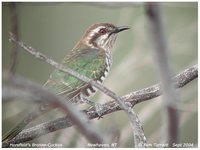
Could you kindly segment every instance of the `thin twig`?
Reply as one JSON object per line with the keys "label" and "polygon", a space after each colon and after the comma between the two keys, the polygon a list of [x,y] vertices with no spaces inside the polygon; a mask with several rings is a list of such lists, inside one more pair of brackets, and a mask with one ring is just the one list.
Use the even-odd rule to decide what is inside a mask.
{"label": "thin twig", "polygon": [[137,115],[134,111],[130,109],[129,112],[130,110],[130,117],[132,124],[131,124],[133,129],[134,129],[133,133],[134,137],[134,141],[135,147],[143,148],[146,147],[146,141],[147,143],[146,138],[147,137],[145,137],[143,128],[138,116]]}
{"label": "thin twig", "polygon": [[[87,117],[85,114],[78,111],[77,108],[68,102],[67,102],[61,97],[59,97],[43,88],[39,85],[37,85],[37,84],[27,80],[15,77],[11,78],[4,78],[4,82],[6,82],[8,87],[7,90],[9,89],[11,94],[15,89],[25,91],[29,93],[31,93],[31,95],[35,95],[36,98],[37,96],[37,101],[43,101],[48,99],[48,101],[54,105],[57,105],[58,107],[63,109],[69,117],[72,122],[77,125],[77,126],[79,130],[90,142],[95,143],[99,143],[99,144],[103,143],[103,138],[100,131],[97,128],[97,127],[90,123],[89,122]],[[11,146],[12,148],[12,145],[8,144],[10,142],[6,141],[3,143],[3,147]],[[43,130],[44,133],[49,130]],[[33,96],[29,97],[32,98],[32,97]]]}
{"label": "thin twig", "polygon": [[161,82],[161,84],[163,91],[163,115],[162,117],[163,121],[164,133],[162,134],[164,138],[164,143],[168,142],[169,146],[169,147],[173,147],[173,143],[179,143],[179,114],[177,110],[178,106],[179,98],[178,93],[175,89],[174,84],[171,78],[172,74],[172,69],[170,68],[169,55],[168,41],[167,40],[164,27],[162,11],[161,11],[159,3],[157,3],[151,2],[153,3],[148,3],[144,6],[146,6],[147,17],[148,17],[152,33],[153,40],[155,47],[155,64],[157,64]]}
{"label": "thin twig", "polygon": [[[10,4],[11,20],[11,29],[12,33],[16,36],[15,37],[17,41],[19,39],[18,26],[18,20],[17,11],[16,4],[15,2],[11,2]],[[15,43],[13,43],[13,45],[11,53],[11,58],[10,67],[9,71],[10,75],[14,75],[16,70],[17,62],[18,50],[19,52],[18,47],[19,46]]]}
{"label": "thin twig", "polygon": [[[49,133],[53,132],[57,130],[67,128],[72,126],[73,124],[71,120],[68,116],[60,118],[59,118],[52,121],[49,121],[33,127],[24,130],[11,140],[10,140],[8,144],[14,143],[12,144],[18,143],[25,142],[29,141],[46,134]],[[135,91],[123,96],[122,97],[123,100],[132,104],[132,106],[145,101],[150,100],[159,96],[162,94],[159,83],[154,85],[137,91]],[[190,67],[174,77],[173,80],[175,83],[175,87],[177,88],[181,88],[183,87],[198,77],[198,67],[199,66],[195,65],[191,67]],[[121,110],[119,106],[115,101],[111,100],[112,101],[107,102],[104,104],[102,104],[104,114],[102,115],[105,115]],[[91,119],[98,118],[99,117],[94,107],[91,108],[82,111],[89,117],[87,118]]]}

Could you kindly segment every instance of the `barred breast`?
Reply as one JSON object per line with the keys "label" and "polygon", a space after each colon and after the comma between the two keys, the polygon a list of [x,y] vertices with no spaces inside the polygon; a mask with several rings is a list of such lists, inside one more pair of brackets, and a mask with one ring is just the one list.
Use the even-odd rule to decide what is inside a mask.
{"label": "barred breast", "polygon": [[[97,83],[102,83],[105,79],[107,76],[109,71],[112,64],[112,59],[111,55],[107,54],[106,53],[105,67],[104,71],[102,73],[101,77],[95,81],[99,82]],[[84,91],[83,94],[88,97],[92,96],[96,93],[97,89],[94,87],[89,85]]]}

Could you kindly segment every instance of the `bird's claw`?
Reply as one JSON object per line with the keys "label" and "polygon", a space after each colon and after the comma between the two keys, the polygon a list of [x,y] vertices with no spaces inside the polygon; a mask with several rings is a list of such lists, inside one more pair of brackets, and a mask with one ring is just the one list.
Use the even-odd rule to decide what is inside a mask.
{"label": "bird's claw", "polygon": [[96,102],[95,107],[96,111],[99,117],[98,116],[98,120],[101,118],[103,118],[103,112],[104,114],[103,107],[101,104],[97,103]]}

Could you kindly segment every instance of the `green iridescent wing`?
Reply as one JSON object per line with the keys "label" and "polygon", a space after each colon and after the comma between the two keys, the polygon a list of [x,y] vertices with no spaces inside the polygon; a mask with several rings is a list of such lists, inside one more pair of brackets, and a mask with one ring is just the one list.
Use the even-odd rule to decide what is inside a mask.
{"label": "green iridescent wing", "polygon": [[[105,67],[105,55],[102,51],[95,49],[91,49],[87,48],[89,49],[75,50],[70,53],[70,54],[65,57],[62,63],[65,67],[66,66],[91,79],[97,80],[104,73]],[[64,95],[68,97],[69,98],[71,98],[79,94],[80,90],[89,85],[84,82],[68,74],[66,74],[58,70],[55,70],[50,76],[50,77],[45,84],[44,87],[53,91],[55,94],[60,95]]]}

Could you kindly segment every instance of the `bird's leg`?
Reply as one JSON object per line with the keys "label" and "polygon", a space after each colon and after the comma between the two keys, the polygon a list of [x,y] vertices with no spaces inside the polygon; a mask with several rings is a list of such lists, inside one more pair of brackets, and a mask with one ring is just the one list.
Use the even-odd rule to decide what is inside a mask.
{"label": "bird's leg", "polygon": [[95,103],[95,106],[94,106],[99,117],[98,116],[98,121],[100,118],[104,118],[102,117],[104,112],[103,107],[100,103]]}
{"label": "bird's leg", "polygon": [[82,102],[89,104],[87,105],[95,106],[95,102],[94,102],[90,100],[85,96],[81,95],[81,101],[84,101]]}
{"label": "bird's leg", "polygon": [[81,100],[86,103],[94,107],[95,107],[97,113],[99,117],[98,119],[102,118],[103,114],[104,110],[103,112],[103,107],[100,103],[96,103],[92,101],[91,101],[85,96],[81,96]]}

